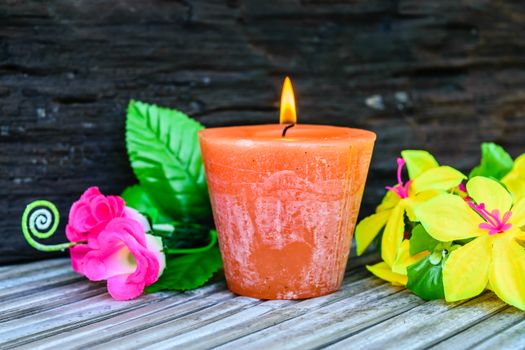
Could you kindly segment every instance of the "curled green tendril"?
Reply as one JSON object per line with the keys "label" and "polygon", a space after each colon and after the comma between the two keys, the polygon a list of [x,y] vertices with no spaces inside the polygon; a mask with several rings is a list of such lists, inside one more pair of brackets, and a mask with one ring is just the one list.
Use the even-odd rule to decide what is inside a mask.
{"label": "curled green tendril", "polygon": [[177,249],[166,249],[163,251],[167,254],[192,254],[207,251],[213,247],[217,242],[217,234],[215,230],[210,230],[210,241],[206,246],[202,247],[195,248]]}
{"label": "curled green tendril", "polygon": [[22,220],[21,224],[23,233],[26,240],[32,247],[38,250],[48,252],[64,250],[76,244],[72,242],[52,245],[45,245],[38,242],[31,236],[33,235],[40,239],[46,239],[51,237],[56,231],[58,227],[60,218],[59,212],[54,204],[45,200],[38,200],[27,205],[22,216]]}

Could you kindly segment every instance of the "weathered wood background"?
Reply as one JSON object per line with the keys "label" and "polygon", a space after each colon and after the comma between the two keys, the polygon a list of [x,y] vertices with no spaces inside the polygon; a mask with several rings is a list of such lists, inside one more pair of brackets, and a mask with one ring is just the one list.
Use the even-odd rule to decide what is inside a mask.
{"label": "weathered wood background", "polygon": [[291,75],[296,89],[300,122],[333,124],[373,129],[379,136],[365,196],[363,214],[371,210],[382,194],[384,185],[392,182],[396,155],[404,148],[425,148],[436,154],[440,161],[466,170],[478,161],[480,141],[497,141],[515,155],[525,150],[525,3],[518,1],[476,0],[405,1],[385,0],[224,1],[60,0],[4,0],[0,2],[0,262],[40,257],[23,244],[18,222],[25,204],[40,197],[54,201],[66,216],[68,207],[88,185],[99,185],[104,192],[118,193],[134,181],[125,151],[123,130],[126,104],[132,98],[180,109],[209,126],[272,122],[277,121],[279,92],[284,75]]}

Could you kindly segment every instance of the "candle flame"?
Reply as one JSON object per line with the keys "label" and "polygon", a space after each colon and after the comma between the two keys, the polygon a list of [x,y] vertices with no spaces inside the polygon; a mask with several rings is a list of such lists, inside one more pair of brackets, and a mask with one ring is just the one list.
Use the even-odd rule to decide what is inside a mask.
{"label": "candle flame", "polygon": [[296,123],[296,110],[294,93],[290,78],[286,77],[284,81],[281,98],[280,111],[280,124],[292,124]]}

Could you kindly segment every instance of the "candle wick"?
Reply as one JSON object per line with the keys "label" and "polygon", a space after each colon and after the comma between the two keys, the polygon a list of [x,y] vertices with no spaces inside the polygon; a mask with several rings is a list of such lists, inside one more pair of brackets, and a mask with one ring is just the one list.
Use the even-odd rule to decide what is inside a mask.
{"label": "candle wick", "polygon": [[295,126],[295,123],[293,123],[288,125],[283,129],[282,134],[283,139],[286,135],[286,132],[289,131],[287,130]]}

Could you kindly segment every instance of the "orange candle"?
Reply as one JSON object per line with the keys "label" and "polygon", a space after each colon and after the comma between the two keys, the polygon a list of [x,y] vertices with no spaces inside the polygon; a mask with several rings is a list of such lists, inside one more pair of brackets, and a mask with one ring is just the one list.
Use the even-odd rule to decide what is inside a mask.
{"label": "orange candle", "polygon": [[286,80],[281,101],[281,124],[216,128],[201,130],[199,137],[212,206],[228,287],[236,294],[263,299],[301,299],[323,295],[336,291],[342,282],[374,144],[376,134],[365,130],[319,125],[295,125],[295,109],[291,83]]}

